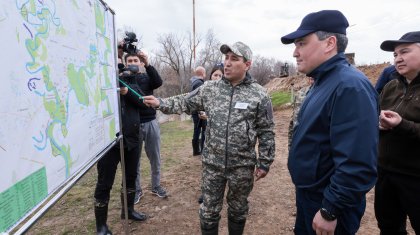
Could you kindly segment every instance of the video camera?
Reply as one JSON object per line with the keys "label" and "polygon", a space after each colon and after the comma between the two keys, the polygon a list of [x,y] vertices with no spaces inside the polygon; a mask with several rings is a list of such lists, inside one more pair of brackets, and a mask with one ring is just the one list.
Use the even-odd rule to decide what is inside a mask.
{"label": "video camera", "polygon": [[126,36],[124,39],[124,41],[122,47],[123,51],[130,54],[136,54],[141,50],[138,50],[135,44],[139,40],[136,38],[136,34],[133,32],[125,32]]}

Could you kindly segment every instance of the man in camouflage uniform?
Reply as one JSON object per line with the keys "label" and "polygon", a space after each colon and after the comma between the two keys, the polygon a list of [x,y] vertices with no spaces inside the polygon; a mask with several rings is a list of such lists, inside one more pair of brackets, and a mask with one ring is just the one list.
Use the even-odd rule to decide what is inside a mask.
{"label": "man in camouflage uniform", "polygon": [[293,136],[293,132],[294,128],[297,124],[297,119],[300,108],[308,92],[311,88],[314,81],[312,77],[307,77],[309,85],[302,88],[298,90],[293,98],[292,107],[293,111],[292,112],[291,120],[289,124],[288,139],[288,146],[290,150],[291,141]]}
{"label": "man in camouflage uniform", "polygon": [[[264,88],[257,84],[247,72],[251,65],[252,53],[249,47],[241,42],[237,42],[232,45],[222,45],[220,49],[225,56],[224,78],[217,81],[209,81],[187,95],[163,99],[157,99],[152,96],[143,97],[145,104],[154,107],[158,107],[163,113],[189,113],[194,110],[205,110],[208,117],[208,124],[206,132],[206,141],[202,157],[203,166],[202,177],[202,189],[204,200],[200,208],[201,234],[218,234],[218,227],[223,201],[225,188],[228,184],[227,200],[228,206],[228,226],[229,234],[242,234],[244,229],[249,207],[247,199],[253,187],[254,175],[256,180],[265,177],[274,158],[275,153],[274,128],[271,100]],[[255,148],[258,139],[259,145],[258,159]]]}

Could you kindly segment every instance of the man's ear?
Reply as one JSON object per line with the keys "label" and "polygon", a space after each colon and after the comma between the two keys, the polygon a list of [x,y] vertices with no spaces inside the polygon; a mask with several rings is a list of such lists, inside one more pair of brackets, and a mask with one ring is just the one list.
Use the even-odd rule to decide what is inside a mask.
{"label": "man's ear", "polygon": [[337,50],[337,38],[335,36],[331,36],[326,39],[327,41],[326,52],[327,54],[334,50]]}
{"label": "man's ear", "polygon": [[247,66],[247,70],[248,72],[252,63],[252,61],[246,61],[245,64]]}

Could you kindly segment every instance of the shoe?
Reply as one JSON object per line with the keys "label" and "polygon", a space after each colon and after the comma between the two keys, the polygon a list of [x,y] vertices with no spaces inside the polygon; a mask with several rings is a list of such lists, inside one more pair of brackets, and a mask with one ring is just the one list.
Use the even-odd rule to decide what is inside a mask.
{"label": "shoe", "polygon": [[143,196],[143,192],[141,190],[139,193],[135,195],[135,197],[134,204],[138,204],[140,200]]}
{"label": "shoe", "polygon": [[159,185],[160,186],[158,186],[154,188],[153,187],[152,193],[156,195],[161,198],[166,198],[167,196],[167,194],[166,189]]}

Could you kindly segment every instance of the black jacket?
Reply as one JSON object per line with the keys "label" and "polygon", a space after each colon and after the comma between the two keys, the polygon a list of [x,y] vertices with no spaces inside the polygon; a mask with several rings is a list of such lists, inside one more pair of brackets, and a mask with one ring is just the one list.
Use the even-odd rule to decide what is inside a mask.
{"label": "black jacket", "polygon": [[[141,92],[140,94],[145,96],[149,95],[153,95],[153,91],[161,86],[163,82],[159,74],[155,68],[150,65],[144,68],[146,68],[146,73],[144,73],[138,74],[138,77],[136,77],[136,81],[139,88],[140,88]],[[139,111],[140,111],[140,122],[143,123],[151,121],[155,119],[156,117],[156,113],[155,109],[145,106],[142,102],[142,104]]]}
{"label": "black jacket", "polygon": [[420,74],[409,84],[406,82],[405,78],[401,76],[389,82],[382,91],[380,98],[380,106],[382,110],[391,110],[398,113],[402,118],[401,123],[390,130],[386,130],[380,131],[379,152],[378,163],[379,167],[383,168],[390,171],[420,177],[420,90]]}
{"label": "black jacket", "polygon": [[[128,88],[128,93],[125,95],[120,95],[121,108],[122,126],[124,146],[126,148],[131,149],[139,144],[139,136],[140,114],[140,110],[145,106],[140,98],[132,91]],[[132,89],[135,90],[138,94],[142,93],[137,83],[126,84]],[[140,75],[135,75],[137,79]]]}

